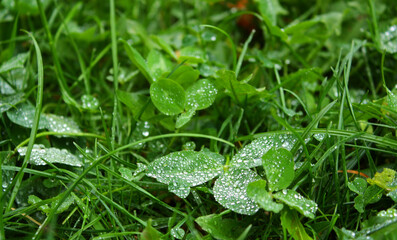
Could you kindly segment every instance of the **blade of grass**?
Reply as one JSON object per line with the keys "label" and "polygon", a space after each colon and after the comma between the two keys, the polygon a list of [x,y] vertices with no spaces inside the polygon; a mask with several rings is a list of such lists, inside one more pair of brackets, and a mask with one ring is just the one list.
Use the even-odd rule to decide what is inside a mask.
{"label": "blade of grass", "polygon": [[243,48],[241,52],[236,66],[235,71],[236,78],[238,77],[243,61],[250,42],[251,42],[255,33],[255,30],[253,30],[248,37],[243,46]]}

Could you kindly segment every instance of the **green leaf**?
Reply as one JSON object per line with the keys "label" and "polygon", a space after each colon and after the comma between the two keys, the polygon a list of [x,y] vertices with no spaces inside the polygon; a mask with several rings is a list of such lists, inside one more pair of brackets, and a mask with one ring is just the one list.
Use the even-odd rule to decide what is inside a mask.
{"label": "green leaf", "polygon": [[[61,204],[56,210],[56,214],[62,213],[63,212],[67,210],[74,202],[74,197],[71,195],[69,195]],[[58,203],[60,199],[57,200],[52,202],[51,207],[52,208],[54,208]]]}
{"label": "green leaf", "polygon": [[14,69],[23,68],[24,68],[24,65],[29,55],[29,53],[20,53],[2,64],[1,63],[0,70],[0,74],[1,74],[5,73]]}
{"label": "green leaf", "polygon": [[186,61],[189,63],[193,64],[202,63],[205,61],[205,54],[201,48],[194,47],[192,46],[187,46],[189,47],[182,48],[180,51],[179,61],[181,62]]}
{"label": "green leaf", "polygon": [[315,213],[317,210],[317,204],[313,201],[305,198],[301,195],[295,191],[288,189],[283,189],[283,190],[274,194],[274,198],[278,199],[296,210],[305,216],[313,219],[315,217]]}
{"label": "green leaf", "polygon": [[292,149],[297,140],[295,136],[291,134],[273,134],[256,139],[242,149],[236,154],[233,157],[230,162],[232,166],[240,168],[250,168],[260,166],[262,165],[262,156],[267,153],[270,149],[275,148],[283,148],[289,151]]}
{"label": "green leaf", "polygon": [[376,185],[383,189],[384,189],[387,191],[392,191],[397,189],[397,185],[396,187],[394,183],[396,176],[396,171],[393,170],[385,167],[381,173],[377,172],[373,178],[369,178],[368,177],[367,182],[372,185]]}
{"label": "green leaf", "polygon": [[380,38],[381,44],[382,49],[391,54],[393,54],[397,52],[397,25],[392,25],[394,26],[389,27],[386,31],[380,34]]}
{"label": "green leaf", "polygon": [[357,235],[369,236],[373,239],[387,240],[392,239],[396,239],[397,233],[397,209],[391,208],[386,210],[380,211],[377,215],[370,218],[362,223],[362,230]]}
{"label": "green leaf", "polygon": [[349,182],[348,185],[349,189],[354,192],[360,195],[360,194],[364,194],[365,191],[367,187],[367,183],[365,179],[361,178],[355,178],[353,182]]}
{"label": "green leaf", "polygon": [[234,219],[222,219],[222,215],[212,214],[208,215],[199,217],[195,220],[200,227],[205,231],[209,233],[210,235],[216,239],[225,240],[235,240],[237,236],[239,236],[244,230],[243,226],[247,225],[243,223]]}
{"label": "green leaf", "polygon": [[152,76],[154,81],[155,81],[161,77],[163,73],[171,71],[173,66],[172,67],[172,62],[168,59],[160,52],[154,49],[152,49],[149,53],[147,57],[147,65],[150,70]]}
{"label": "green leaf", "polygon": [[141,116],[141,120],[147,120],[153,117],[154,115],[154,108],[152,104],[148,104],[149,98],[150,97],[147,97],[142,94],[126,92],[125,91],[117,90],[117,95],[120,101],[126,105],[132,113],[135,120],[139,120],[140,115]]}
{"label": "green leaf", "polygon": [[394,190],[390,192],[386,195],[388,196],[395,202],[397,202],[397,190]]}
{"label": "green leaf", "polygon": [[[35,204],[37,204],[43,201],[42,199],[34,195],[29,195],[28,198],[28,203],[32,205]],[[43,204],[45,205],[40,205],[38,208],[44,213],[48,214],[51,210],[51,208],[47,205],[49,204]]]}
{"label": "green leaf", "polygon": [[181,113],[178,117],[175,124],[175,128],[180,128],[190,121],[190,120],[195,114],[195,108],[190,108],[185,112]]}
{"label": "green leaf", "polygon": [[160,240],[160,234],[156,229],[152,227],[152,221],[153,220],[149,219],[145,228],[142,232],[141,237],[142,240]]}
{"label": "green leaf", "polygon": [[360,213],[364,213],[365,205],[364,199],[363,195],[357,195],[359,196],[355,197],[354,202],[355,203],[354,206],[356,210]]}
{"label": "green leaf", "polygon": [[232,168],[219,178],[215,182],[213,190],[215,199],[223,206],[236,212],[241,214],[252,215],[259,210],[258,206],[252,199],[248,197],[247,192],[247,188],[249,183],[253,182],[260,179],[260,178],[256,173],[249,169]]}
{"label": "green leaf", "polygon": [[[47,163],[41,159],[43,159],[47,161],[47,162],[54,163],[61,163],[67,165],[73,166],[80,167],[82,166],[82,162],[75,156],[66,150],[65,149],[49,148],[45,148],[44,145],[39,144],[35,144],[33,147],[30,159],[30,164],[37,165],[47,165]],[[27,149],[27,147],[22,147],[18,149],[18,151],[21,156],[25,156]]]}
{"label": "green leaf", "polygon": [[215,100],[217,94],[217,90],[214,84],[209,80],[205,79],[200,79],[202,80],[197,81],[186,90],[187,100],[186,102],[187,106],[185,107],[199,110],[207,108],[212,105]]}
{"label": "green leaf", "polygon": [[188,86],[190,85],[197,80],[200,74],[200,72],[199,71],[194,69],[190,66],[184,65],[180,66],[168,77],[171,79],[175,80],[175,81],[183,86]]}
{"label": "green leaf", "polygon": [[124,40],[122,40],[123,44],[124,44],[124,48],[128,56],[133,63],[140,71],[151,84],[154,80],[155,81],[152,75],[151,74],[146,62],[143,57],[139,54],[139,52]]}
{"label": "green leaf", "polygon": [[129,181],[132,181],[133,179],[132,171],[130,169],[123,167],[122,167],[118,169],[121,174],[121,176]]}
{"label": "green leaf", "polygon": [[17,104],[23,100],[24,94],[25,93],[14,93],[16,94],[8,95],[7,96],[2,94],[0,96],[0,113],[2,113],[8,110],[12,107],[13,107]]}
{"label": "green leaf", "polygon": [[170,45],[165,41],[163,39],[156,35],[150,35],[151,39],[156,43],[167,53],[175,60],[177,60],[177,57],[174,52]]}
{"label": "green leaf", "polygon": [[155,178],[162,183],[169,184],[169,189],[183,198],[189,195],[190,187],[202,184],[221,174],[223,167],[217,160],[208,156],[208,154],[187,150],[186,151],[174,152],[155,160],[148,165],[146,175]]}
{"label": "green leaf", "polygon": [[259,11],[261,14],[263,16],[269,19],[272,25],[277,25],[277,15],[282,14],[280,15],[284,15],[288,13],[284,8],[282,8],[278,0],[255,0],[255,1],[258,5]]}
{"label": "green leaf", "polygon": [[283,210],[280,218],[282,226],[287,229],[290,235],[296,240],[310,240],[312,239],[306,232],[298,216],[295,211],[287,209]]}
{"label": "green leaf", "polygon": [[94,111],[98,110],[99,106],[99,102],[98,99],[91,95],[86,94],[81,97],[82,105],[83,110]]}
{"label": "green leaf", "polygon": [[387,100],[388,106],[394,110],[395,111],[397,111],[397,97],[393,92],[386,88],[387,94]]}
{"label": "green leaf", "polygon": [[185,235],[185,231],[181,228],[178,227],[178,228],[175,227],[170,230],[172,231],[170,231],[172,236],[177,239],[183,239],[184,235]]}
{"label": "green leaf", "polygon": [[293,157],[290,151],[283,148],[277,148],[279,149],[272,148],[264,154],[262,158],[264,167],[269,184],[269,191],[277,191],[288,187],[292,182],[294,178],[294,164]]}
{"label": "green leaf", "polygon": [[50,131],[60,133],[81,133],[81,131],[79,127],[75,121],[69,118],[52,114],[45,114],[44,117],[46,118],[47,126],[46,128]]}
{"label": "green leaf", "polygon": [[170,79],[166,79],[162,78],[151,84],[150,89],[150,93],[151,99],[154,105],[163,113],[167,115],[175,115],[183,112],[186,100],[185,92],[181,85],[174,81]]}
{"label": "green leaf", "polygon": [[[14,123],[27,128],[31,128],[33,124],[34,117],[35,111],[35,107],[31,104],[27,102],[24,102],[17,105],[16,108],[17,109],[13,108],[11,110],[7,111],[7,115],[10,120]],[[41,115],[39,124],[38,129],[43,129],[47,127],[48,125],[47,120],[45,116]]]}
{"label": "green leaf", "polygon": [[254,201],[259,204],[259,206],[267,211],[272,211],[276,213],[280,212],[284,205],[274,202],[272,197],[270,193],[266,191],[266,181],[261,179],[253,182],[249,183],[247,189],[247,195]]}
{"label": "green leaf", "polygon": [[376,185],[370,185],[366,190],[363,196],[364,202],[365,205],[375,203],[379,201],[381,199],[383,191],[384,191],[383,189]]}

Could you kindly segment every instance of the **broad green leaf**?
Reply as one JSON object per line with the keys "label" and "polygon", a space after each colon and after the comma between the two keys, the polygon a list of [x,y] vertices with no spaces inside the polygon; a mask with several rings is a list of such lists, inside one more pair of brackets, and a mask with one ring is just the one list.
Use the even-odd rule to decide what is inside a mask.
{"label": "broad green leaf", "polygon": [[24,94],[25,93],[15,93],[17,94],[7,95],[0,95],[0,114],[8,110],[12,107],[13,107],[17,104],[23,100]]}
{"label": "broad green leaf", "polygon": [[177,57],[174,52],[170,45],[160,37],[156,35],[150,35],[151,39],[156,43],[167,53],[175,60],[177,60]]}
{"label": "broad green leaf", "polygon": [[195,114],[195,108],[190,108],[185,112],[181,113],[178,117],[175,124],[175,128],[179,128],[183,126],[190,121],[190,120]]}
{"label": "broad green leaf", "polygon": [[266,181],[261,179],[253,182],[249,183],[247,189],[247,195],[255,202],[259,204],[259,206],[267,211],[272,211],[276,213],[280,212],[284,205],[274,202],[272,197],[270,193],[266,191]]}
{"label": "broad green leaf", "polygon": [[86,94],[81,97],[82,104],[82,108],[85,110],[94,111],[98,110],[99,107],[99,103],[98,99],[91,95]]}
{"label": "broad green leaf", "polygon": [[147,57],[147,65],[150,70],[152,76],[154,81],[155,81],[161,77],[163,73],[171,71],[173,66],[172,62],[168,59],[160,52],[154,49],[152,49],[149,53]]}
{"label": "broad green leaf", "polygon": [[258,205],[247,195],[247,190],[248,184],[255,181],[261,178],[253,171],[249,169],[232,168],[224,174],[219,178],[215,182],[213,190],[216,201],[220,203],[221,205],[238,213],[248,215],[252,215],[256,213],[259,209]]}
{"label": "broad green leaf", "polygon": [[[61,163],[67,165],[80,167],[82,166],[82,162],[75,156],[66,150],[65,149],[49,148],[45,148],[44,145],[39,144],[35,144],[33,147],[30,159],[30,164],[37,165],[46,165],[47,163],[41,159],[43,159],[47,161],[47,162],[54,163]],[[21,156],[25,156],[26,155],[27,147],[22,147],[18,149],[18,151]]]}
{"label": "broad green leaf", "polygon": [[292,182],[294,178],[294,163],[292,154],[287,150],[283,148],[272,148],[264,154],[262,158],[264,167],[268,181],[269,185],[269,191],[277,191],[288,187]]}
{"label": "broad green leaf", "polygon": [[288,13],[284,8],[282,8],[278,0],[255,0],[255,1],[258,5],[259,11],[261,14],[263,16],[269,19],[272,25],[277,25],[277,15],[282,14],[280,15],[284,15]]}
{"label": "broad green leaf", "polygon": [[180,54],[179,58],[178,58],[180,62],[187,61],[187,62],[192,64],[203,63],[205,60],[205,54],[201,48],[197,48],[192,46],[188,46],[188,47],[183,48],[180,50]]}
{"label": "broad green leaf", "polygon": [[170,231],[172,236],[177,239],[183,239],[184,235],[185,235],[185,231],[181,228],[177,228],[175,227],[170,230],[172,231]]}
{"label": "broad green leaf", "polygon": [[132,171],[130,169],[123,167],[119,168],[118,170],[121,174],[121,176],[129,181],[132,181],[133,179]]}
{"label": "broad green leaf", "polygon": [[354,192],[360,195],[360,194],[364,194],[365,191],[367,187],[367,183],[365,179],[361,178],[355,178],[353,182],[349,182],[348,185],[349,189]]}
{"label": "broad green leaf", "polygon": [[380,38],[382,50],[384,50],[389,53],[392,54],[393,54],[397,52],[397,25],[394,25],[390,27],[386,31],[380,34]]}
{"label": "broad green leaf", "polygon": [[[56,210],[57,215],[58,214],[63,212],[67,210],[74,202],[74,197],[71,195],[69,195],[61,204]],[[52,208],[53,208],[58,204],[59,200],[59,199],[57,200],[52,202],[51,207]]]}
{"label": "broad green leaf", "polygon": [[[32,205],[35,204],[37,204],[43,201],[42,199],[34,195],[29,195],[28,198],[28,203]],[[44,213],[48,214],[51,210],[51,208],[47,205],[49,204],[43,204],[45,205],[40,205],[38,208]]]}
{"label": "broad green leaf", "polygon": [[397,209],[391,208],[386,210],[380,211],[377,215],[370,218],[362,223],[362,229],[357,235],[361,234],[361,235],[369,237],[373,239],[388,240],[392,239],[396,239],[397,235]]}
{"label": "broad green leaf", "polygon": [[360,213],[364,213],[365,205],[364,199],[363,195],[357,195],[359,196],[355,197],[354,202],[355,203],[354,206],[356,210]]}
{"label": "broad green leaf", "polygon": [[227,218],[222,219],[222,215],[213,214],[199,217],[195,220],[198,225],[205,231],[209,233],[210,235],[216,239],[225,240],[235,240],[244,230],[244,224],[240,221],[233,219],[225,219]]}
{"label": "broad green leaf", "polygon": [[2,74],[14,69],[21,68],[23,68],[26,61],[29,55],[29,53],[22,53],[13,57],[7,61],[0,65],[0,74]]}
{"label": "broad green leaf", "polygon": [[186,150],[187,151],[174,152],[159,158],[152,162],[148,165],[146,175],[155,178],[162,183],[169,184],[169,189],[183,198],[189,194],[190,186],[196,186],[206,182],[219,175],[222,173],[223,167],[217,160],[210,157],[206,154],[194,151]]}
{"label": "broad green leaf", "polygon": [[284,209],[286,210],[282,211],[281,218],[280,216],[282,226],[286,228],[292,237],[296,240],[310,240],[312,239],[306,232],[298,216],[294,210]]}
{"label": "broad green leaf", "polygon": [[296,210],[305,216],[313,219],[315,217],[315,213],[317,210],[317,205],[315,202],[304,197],[298,193],[292,190],[288,189],[283,189],[283,190],[274,194],[274,198],[278,199]]}
{"label": "broad green leaf", "polygon": [[52,114],[44,114],[45,119],[46,117],[47,123],[47,127],[46,127],[49,131],[61,133],[81,133],[81,131],[79,127],[75,121],[69,118]]}
{"label": "broad green leaf", "polygon": [[142,240],[160,240],[160,234],[156,229],[152,227],[152,221],[153,220],[149,219],[147,224],[145,228],[142,232],[141,237]]}
{"label": "broad green leaf", "polygon": [[205,79],[202,79],[196,82],[188,88],[186,90],[187,101],[186,102],[187,106],[185,107],[199,110],[207,108],[212,105],[215,100],[217,94],[217,90],[214,84],[209,80]]}
{"label": "broad green leaf", "polygon": [[183,65],[179,67],[173,72],[172,72],[169,78],[174,80],[183,86],[189,86],[199,78],[200,73],[199,71],[194,69],[191,66]]}
{"label": "broad green leaf", "polygon": [[[8,118],[14,123],[27,128],[31,128],[33,124],[34,117],[35,111],[35,107],[31,104],[27,102],[24,102],[19,104],[14,108],[10,109],[7,113]],[[38,129],[43,129],[47,127],[48,125],[46,117],[43,115],[41,115],[39,124]]]}
{"label": "broad green leaf", "polygon": [[381,173],[377,172],[373,178],[369,178],[368,177],[367,182],[372,185],[376,185],[383,189],[384,189],[387,191],[392,191],[397,189],[397,185],[396,187],[394,183],[396,176],[396,171],[393,170],[385,167]]}
{"label": "broad green leaf", "polygon": [[140,71],[151,84],[154,80],[153,76],[151,74],[146,62],[139,52],[128,43],[126,41],[122,40],[123,44],[124,44],[124,48],[128,56],[133,63]]}
{"label": "broad green leaf", "polygon": [[370,204],[377,202],[381,199],[383,191],[384,191],[383,189],[376,185],[370,185],[366,190],[363,196],[364,203],[365,205]]}
{"label": "broad green leaf", "polygon": [[153,103],[149,103],[150,99],[142,94],[126,92],[125,91],[118,90],[117,95],[120,101],[126,105],[131,111],[135,120],[139,120],[139,117],[141,117],[140,119],[145,121],[153,117],[154,115],[154,108],[152,104]]}
{"label": "broad green leaf", "polygon": [[269,150],[273,148],[283,148],[289,151],[292,149],[297,140],[295,136],[291,134],[273,134],[256,139],[242,149],[236,154],[233,157],[230,162],[232,166],[240,168],[250,168],[260,166],[262,165],[262,156]]}
{"label": "broad green leaf", "polygon": [[174,81],[169,79],[162,78],[151,84],[150,89],[150,93],[151,99],[156,108],[163,113],[167,115],[175,115],[183,112],[186,100],[185,92],[181,85]]}
{"label": "broad green leaf", "polygon": [[387,192],[387,196],[388,196],[395,202],[397,202],[397,190],[394,190],[392,191],[388,193]]}

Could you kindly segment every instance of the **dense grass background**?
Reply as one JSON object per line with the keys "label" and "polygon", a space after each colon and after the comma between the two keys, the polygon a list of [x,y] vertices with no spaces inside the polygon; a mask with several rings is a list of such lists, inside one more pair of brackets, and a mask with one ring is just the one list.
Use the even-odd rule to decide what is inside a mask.
{"label": "dense grass background", "polygon": [[[397,83],[397,2],[393,0],[373,1],[310,1],[280,0],[227,2],[214,0],[198,1],[179,0],[165,1],[42,1],[6,1],[0,2],[0,88],[1,132],[0,147],[2,181],[0,237],[8,239],[24,238],[71,239],[159,239],[275,239],[283,238],[316,239],[367,237],[393,239],[397,222],[395,211],[397,197],[389,193],[396,189],[393,170],[387,187],[380,186],[383,180],[373,183],[370,192],[360,194],[352,189],[353,183],[362,185],[360,172],[372,177],[385,168],[396,169]],[[289,209],[279,214],[261,209],[255,215],[242,215],[227,209],[214,199],[213,190],[214,180],[192,188],[187,198],[180,198],[168,190],[168,186],[135,170],[171,153],[188,149],[197,151],[206,148],[225,157],[225,172],[232,157],[255,138],[289,133],[301,139],[292,149],[295,165],[295,178],[289,187],[319,205],[313,220]],[[157,103],[151,87],[161,77],[173,77],[185,91],[196,82],[206,79],[215,87],[216,93],[206,106],[198,109],[169,105],[164,108],[175,107],[176,114],[166,114]],[[32,144],[42,144],[48,155],[39,155]],[[266,180],[263,167],[254,167],[254,171]],[[215,213],[207,224],[195,220]],[[41,164],[29,162],[29,156],[35,156]],[[355,200],[359,194],[364,200]]]}

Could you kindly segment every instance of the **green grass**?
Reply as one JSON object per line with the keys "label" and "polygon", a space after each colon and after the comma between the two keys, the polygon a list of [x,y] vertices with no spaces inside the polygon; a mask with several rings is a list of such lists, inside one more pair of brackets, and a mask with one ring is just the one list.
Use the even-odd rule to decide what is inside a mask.
{"label": "green grass", "polygon": [[394,239],[396,234],[397,171],[397,69],[397,4],[393,0],[372,1],[332,1],[252,0],[243,8],[232,8],[231,2],[215,0],[197,1],[183,0],[161,1],[20,1],[0,2],[0,149],[2,190],[0,197],[0,239],[337,239]]}

